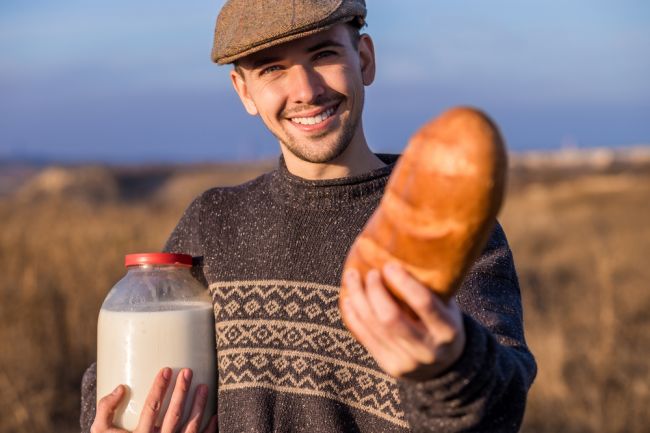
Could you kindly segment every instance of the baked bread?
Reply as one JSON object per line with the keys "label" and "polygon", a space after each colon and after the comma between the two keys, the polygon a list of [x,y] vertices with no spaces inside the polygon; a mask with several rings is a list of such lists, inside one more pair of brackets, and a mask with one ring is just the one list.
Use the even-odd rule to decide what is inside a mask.
{"label": "baked bread", "polygon": [[[507,157],[502,138],[495,124],[481,111],[466,107],[456,107],[426,124],[413,136],[391,175],[381,202],[351,247],[343,271],[355,267],[363,277],[372,268],[380,269],[388,261],[399,261],[408,272],[446,301],[450,299],[461,284],[465,274],[482,251],[494,227],[503,198],[506,179]],[[384,283],[398,299],[404,299],[399,289]],[[341,292],[341,300],[347,295],[344,283]]]}

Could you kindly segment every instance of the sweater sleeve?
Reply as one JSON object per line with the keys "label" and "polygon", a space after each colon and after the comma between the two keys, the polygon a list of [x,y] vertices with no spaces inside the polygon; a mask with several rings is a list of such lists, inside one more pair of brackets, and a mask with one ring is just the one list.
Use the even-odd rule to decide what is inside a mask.
{"label": "sweater sleeve", "polygon": [[442,375],[425,382],[398,380],[403,407],[413,432],[518,432],[521,425],[528,391],[536,374],[536,363],[525,342],[523,328],[523,318],[519,286],[511,253],[502,229],[498,224],[485,250],[469,272],[456,298],[463,313],[466,336],[465,349],[459,360]]}
{"label": "sweater sleeve", "polygon": [[81,390],[81,400],[80,423],[81,433],[89,433],[95,417],[96,407],[96,363],[92,363],[85,372],[83,376]]}
{"label": "sweater sleeve", "polygon": [[190,254],[195,257],[203,257],[204,246],[200,236],[202,228],[203,218],[203,204],[205,194],[196,198],[188,207],[167,240],[163,249],[166,252]]}
{"label": "sweater sleeve", "polygon": [[[194,277],[207,286],[202,269],[203,247],[200,236],[202,213],[202,202],[203,196],[198,196],[186,210],[165,244],[163,251],[167,252],[191,254],[195,260],[191,271]],[[81,433],[89,433],[96,414],[96,394],[97,368],[96,363],[92,363],[85,372],[82,379],[80,421]]]}
{"label": "sweater sleeve", "polygon": [[203,270],[205,245],[201,236],[204,220],[203,203],[206,193],[195,199],[186,210],[169,237],[163,249],[164,252],[188,254],[193,256],[193,264],[191,272],[194,277],[206,287],[208,286]]}

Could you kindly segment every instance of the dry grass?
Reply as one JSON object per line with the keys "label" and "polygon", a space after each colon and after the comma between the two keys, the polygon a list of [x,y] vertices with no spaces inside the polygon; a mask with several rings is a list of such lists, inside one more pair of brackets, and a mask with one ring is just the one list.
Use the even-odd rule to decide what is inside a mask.
{"label": "dry grass", "polygon": [[[650,169],[631,172],[587,172],[578,176],[563,172],[547,176],[541,172],[516,174],[501,220],[508,233],[518,267],[524,299],[528,340],[539,362],[539,375],[530,397],[524,432],[645,432],[650,419],[645,410],[650,404],[650,297],[650,267],[646,263],[650,247]],[[265,165],[251,168],[207,167],[148,172],[121,170],[75,172],[89,184],[95,178],[93,194],[85,194],[73,176],[57,187],[33,186],[0,201],[0,272],[0,338],[3,343],[0,358],[0,431],[9,433],[76,432],[81,372],[95,357],[96,315],[105,293],[123,273],[121,265],[125,252],[158,250],[192,196],[209,185],[239,182],[269,167]]]}
{"label": "dry grass", "polygon": [[[0,233],[0,323],[0,339],[3,343],[0,357],[0,431],[8,433],[69,432],[78,431],[80,376],[96,354],[96,321],[100,305],[108,290],[125,273],[122,266],[124,254],[130,252],[158,251],[192,197],[209,185],[239,183],[269,168],[270,163],[247,167],[183,167],[172,173],[160,169],[144,170],[123,169],[111,171],[105,168],[47,169],[15,194],[0,201],[0,219],[4,228]],[[142,191],[147,196],[137,201],[132,191]]]}
{"label": "dry grass", "polygon": [[508,202],[502,219],[514,250],[523,291],[528,339],[541,367],[531,396],[526,421],[527,432],[649,432],[650,418],[646,410],[650,405],[650,299],[650,268],[647,263],[650,246],[650,172],[638,173],[584,174],[576,178],[569,177],[550,183],[536,182],[521,186]]}

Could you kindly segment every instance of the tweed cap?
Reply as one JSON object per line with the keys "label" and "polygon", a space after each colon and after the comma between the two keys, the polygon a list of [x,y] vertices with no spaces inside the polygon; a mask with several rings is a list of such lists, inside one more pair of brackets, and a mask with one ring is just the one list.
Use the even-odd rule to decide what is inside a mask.
{"label": "tweed cap", "polygon": [[221,10],[217,19],[212,54],[213,61],[220,64],[226,64],[263,49],[310,35],[331,27],[339,23],[349,22],[356,18],[364,19],[366,15],[365,0],[228,0]]}

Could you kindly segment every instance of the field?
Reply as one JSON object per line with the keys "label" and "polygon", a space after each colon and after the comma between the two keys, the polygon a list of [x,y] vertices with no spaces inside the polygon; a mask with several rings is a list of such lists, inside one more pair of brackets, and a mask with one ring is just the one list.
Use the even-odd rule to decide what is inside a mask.
{"label": "field", "polygon": [[[526,433],[650,432],[650,283],[650,161],[646,159],[597,159],[563,162],[518,157],[514,161],[505,209],[500,216],[514,252],[524,298],[527,339],[539,363],[539,373],[530,395],[524,427]],[[95,357],[96,317],[103,297],[123,272],[123,255],[128,252],[157,251],[193,196],[209,186],[238,183],[272,167],[271,162],[246,165],[217,165],[166,167],[114,167],[92,166],[16,170],[10,186],[0,184],[0,268],[2,275],[0,282],[0,431],[8,433],[77,432],[80,378],[85,368]]]}

